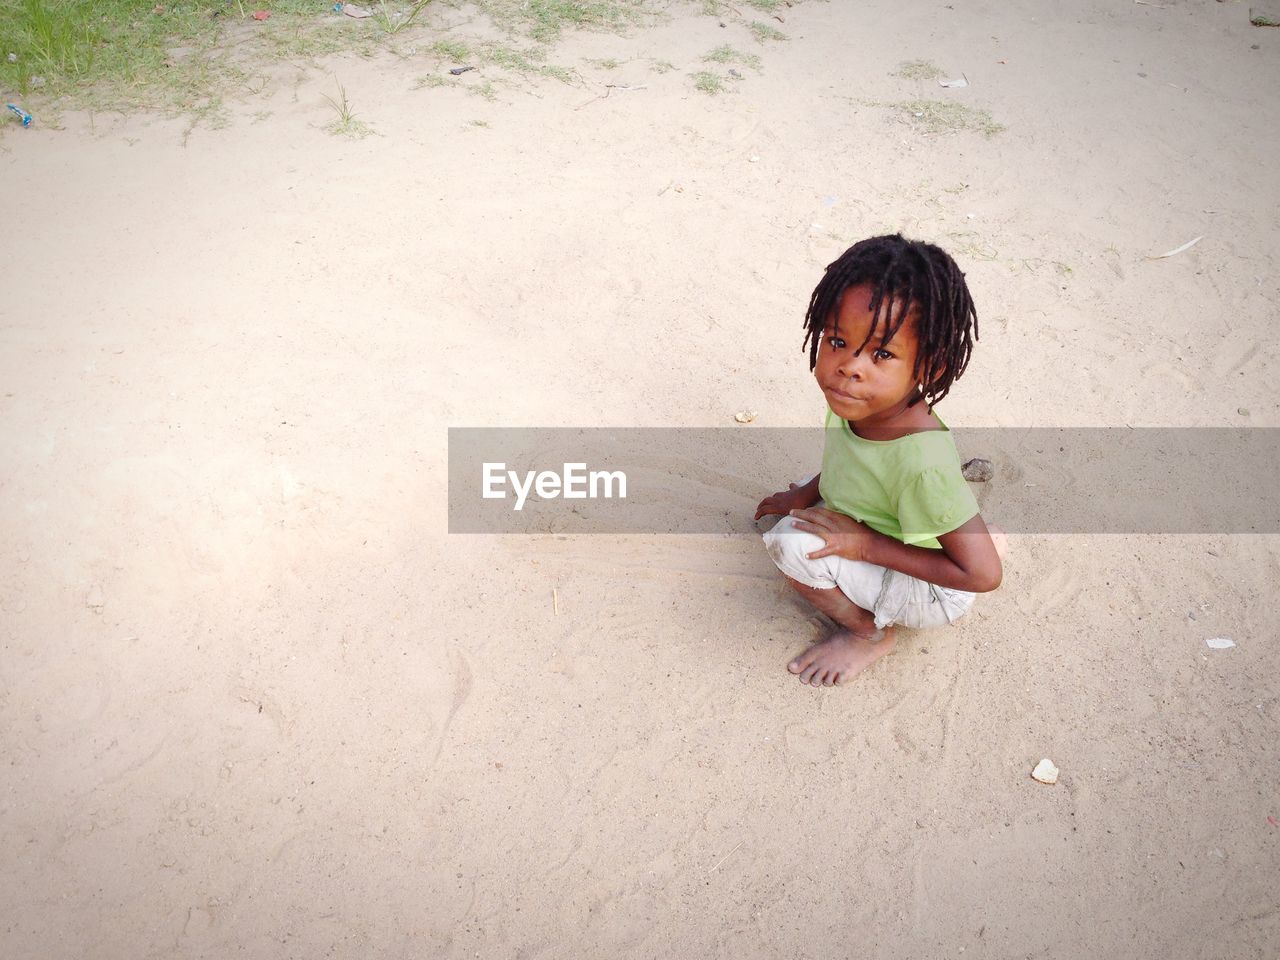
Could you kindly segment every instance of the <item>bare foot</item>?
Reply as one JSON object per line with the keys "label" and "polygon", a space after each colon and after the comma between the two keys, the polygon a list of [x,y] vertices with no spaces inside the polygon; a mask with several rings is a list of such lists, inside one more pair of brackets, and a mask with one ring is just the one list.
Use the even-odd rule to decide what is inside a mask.
{"label": "bare foot", "polygon": [[839,630],[826,640],[815,644],[788,664],[788,671],[798,675],[801,682],[817,686],[840,684],[852,678],[890,651],[896,643],[896,628],[889,627],[872,636],[862,636],[847,630]]}

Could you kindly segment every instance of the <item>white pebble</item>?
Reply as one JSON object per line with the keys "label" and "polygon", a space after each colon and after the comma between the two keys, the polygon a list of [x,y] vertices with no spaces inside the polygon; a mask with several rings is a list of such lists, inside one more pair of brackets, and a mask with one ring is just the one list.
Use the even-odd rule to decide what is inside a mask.
{"label": "white pebble", "polygon": [[1043,758],[1032,771],[1031,776],[1039,782],[1051,785],[1056,783],[1058,779],[1059,770],[1052,762],[1049,758]]}

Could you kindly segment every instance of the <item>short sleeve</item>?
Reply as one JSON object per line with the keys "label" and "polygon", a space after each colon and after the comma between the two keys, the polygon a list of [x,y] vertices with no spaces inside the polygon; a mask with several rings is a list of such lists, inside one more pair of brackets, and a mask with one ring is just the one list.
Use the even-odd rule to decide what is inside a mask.
{"label": "short sleeve", "polygon": [[922,471],[902,489],[898,502],[897,510],[903,543],[912,544],[930,540],[956,529],[980,512],[977,502],[957,465],[953,468],[943,467],[931,467]]}

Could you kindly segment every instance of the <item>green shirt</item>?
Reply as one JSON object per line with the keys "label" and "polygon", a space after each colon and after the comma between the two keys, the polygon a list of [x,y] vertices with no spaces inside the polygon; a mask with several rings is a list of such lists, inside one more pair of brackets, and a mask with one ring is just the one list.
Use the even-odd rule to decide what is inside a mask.
{"label": "green shirt", "polygon": [[950,429],[926,431],[887,441],[872,441],[856,436],[849,424],[827,409],[825,439],[819,492],[828,508],[855,518],[881,533],[905,543],[939,549],[938,536],[957,529],[979,512],[978,504],[962,474],[960,461]]}

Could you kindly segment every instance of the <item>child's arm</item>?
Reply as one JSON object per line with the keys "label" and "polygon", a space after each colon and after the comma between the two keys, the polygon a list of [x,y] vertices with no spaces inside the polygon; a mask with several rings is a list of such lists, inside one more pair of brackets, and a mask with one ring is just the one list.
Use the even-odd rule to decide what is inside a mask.
{"label": "child's arm", "polygon": [[804,485],[790,484],[788,490],[773,494],[765,498],[758,506],[754,519],[758,520],[765,515],[787,515],[794,510],[811,508],[820,499],[819,488],[821,473],[815,475]]}
{"label": "child's arm", "polygon": [[792,514],[802,521],[795,526],[820,536],[826,543],[823,548],[809,555],[810,560],[832,555],[873,563],[939,586],[973,592],[986,592],[998,588],[1002,578],[1002,565],[993,542],[980,513],[956,529],[937,538],[943,549],[939,550],[909,545],[874,531],[848,516],[825,509],[794,510]]}

